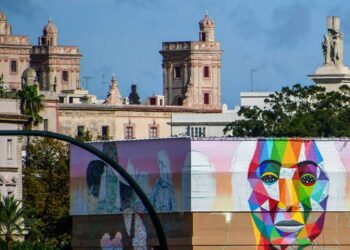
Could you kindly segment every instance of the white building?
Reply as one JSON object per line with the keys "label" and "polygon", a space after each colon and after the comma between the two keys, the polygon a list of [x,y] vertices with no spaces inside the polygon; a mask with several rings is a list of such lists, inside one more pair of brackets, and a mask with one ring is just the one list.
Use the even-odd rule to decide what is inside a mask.
{"label": "white building", "polygon": [[[21,155],[22,143],[22,137],[14,136],[0,136],[0,190],[1,196],[5,196],[13,194],[15,198],[21,200],[22,198],[22,159]],[[0,99],[0,130],[22,130],[22,124],[27,121],[27,117],[20,114],[20,105],[19,100],[9,99]]]}
{"label": "white building", "polygon": [[273,92],[241,92],[240,95],[241,106],[245,106],[243,107],[250,106],[256,106],[260,108],[264,108],[265,106],[265,99],[269,98],[269,95],[273,94]]}
{"label": "white building", "polygon": [[203,137],[220,137],[225,135],[223,131],[226,125],[236,120],[241,119],[238,115],[239,107],[235,107],[235,109],[231,110],[227,110],[227,106],[223,104],[223,108],[221,113],[172,113],[171,122],[171,136],[180,136]]}

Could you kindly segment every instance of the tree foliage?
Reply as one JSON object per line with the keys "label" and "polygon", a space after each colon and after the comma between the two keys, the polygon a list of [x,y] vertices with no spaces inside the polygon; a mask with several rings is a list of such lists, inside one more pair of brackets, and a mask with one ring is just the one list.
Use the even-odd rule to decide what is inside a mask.
{"label": "tree foliage", "polygon": [[224,130],[225,134],[230,136],[267,137],[273,136],[278,137],[335,137],[350,136],[350,88],[345,85],[341,86],[339,91],[334,91],[326,92],[324,88],[315,85],[309,86],[303,86],[297,84],[292,87],[283,87],[280,92],[276,92],[272,94],[265,100],[266,108],[260,108],[256,106],[252,107],[242,107],[238,114],[244,118],[236,121],[227,125]]}
{"label": "tree foliage", "polygon": [[42,116],[41,118],[40,113],[44,108],[44,97],[43,95],[39,95],[39,93],[37,85],[25,85],[22,90],[18,91],[17,95],[20,99],[20,107],[22,114],[30,116],[28,123],[26,125],[26,129],[30,129],[29,130],[33,128],[33,126],[37,126],[41,121],[42,123]]}
{"label": "tree foliage", "polygon": [[25,229],[25,225],[24,220],[26,216],[25,210],[20,201],[15,199],[13,196],[6,196],[1,199],[0,206],[0,230],[1,234],[6,242],[6,249],[10,249],[10,244],[16,234],[18,236],[22,236]]}
{"label": "tree foliage", "polygon": [[[28,148],[28,156],[27,164],[23,171],[24,177],[24,203],[30,205],[35,212],[35,217],[40,220],[40,230],[45,240],[57,246],[61,246],[69,245],[71,236],[71,219],[69,215],[69,148],[67,144],[51,139],[46,138],[44,139],[37,139],[30,144]],[[35,235],[29,234],[28,239],[34,240]]]}

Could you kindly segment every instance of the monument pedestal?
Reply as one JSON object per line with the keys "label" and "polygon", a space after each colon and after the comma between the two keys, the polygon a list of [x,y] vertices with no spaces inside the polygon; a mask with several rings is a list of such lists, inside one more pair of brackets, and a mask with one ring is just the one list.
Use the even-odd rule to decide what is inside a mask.
{"label": "monument pedestal", "polygon": [[318,67],[315,73],[316,74],[309,75],[307,76],[315,82],[317,86],[325,87],[327,92],[328,91],[334,91],[338,90],[340,86],[346,84],[350,86],[350,69],[343,65],[325,64],[319,67]]}

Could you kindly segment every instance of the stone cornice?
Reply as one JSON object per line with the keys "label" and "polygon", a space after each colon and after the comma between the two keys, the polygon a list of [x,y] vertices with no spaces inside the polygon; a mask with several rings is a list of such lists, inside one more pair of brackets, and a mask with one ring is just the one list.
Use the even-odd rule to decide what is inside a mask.
{"label": "stone cornice", "polygon": [[18,167],[0,167],[0,173],[7,172],[12,172],[14,173],[18,172]]}
{"label": "stone cornice", "polygon": [[147,112],[170,112],[179,113],[183,112],[202,113],[221,113],[221,109],[212,109],[192,108],[181,106],[162,106],[140,105],[124,105],[116,106],[112,105],[94,104],[59,104],[59,110],[62,111],[124,111]]}
{"label": "stone cornice", "polygon": [[7,123],[12,123],[19,124],[27,122],[29,118],[29,116],[18,114],[13,114],[7,113],[9,114],[4,113],[0,113],[0,122]]}

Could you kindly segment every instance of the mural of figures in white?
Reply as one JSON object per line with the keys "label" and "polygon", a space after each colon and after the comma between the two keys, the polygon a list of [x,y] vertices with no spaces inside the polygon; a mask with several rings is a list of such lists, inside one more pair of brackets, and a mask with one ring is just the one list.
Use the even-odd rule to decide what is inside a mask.
{"label": "mural of figures in white", "polygon": [[144,213],[143,205],[142,204],[138,202],[132,208],[128,208],[124,210],[123,214],[124,222],[126,229],[126,231],[129,237],[132,238],[132,245],[134,250],[147,250],[147,233],[145,225],[144,225],[142,217],[143,217],[142,213]]}
{"label": "mural of figures in white", "polygon": [[172,177],[170,162],[167,154],[164,150],[158,151],[158,160],[157,162],[159,170],[159,174],[160,176],[154,184],[151,196],[151,201],[156,211],[161,212],[169,212],[176,211],[176,200],[173,186],[171,177]]}
{"label": "mural of figures in white", "polygon": [[[89,162],[86,172],[86,180],[88,188],[88,211],[92,213],[114,213],[120,211],[121,207],[119,184],[118,174],[109,166],[101,160],[97,159]],[[117,149],[115,143],[109,142],[103,144],[102,151],[108,156],[115,161],[118,162],[118,158]]]}

